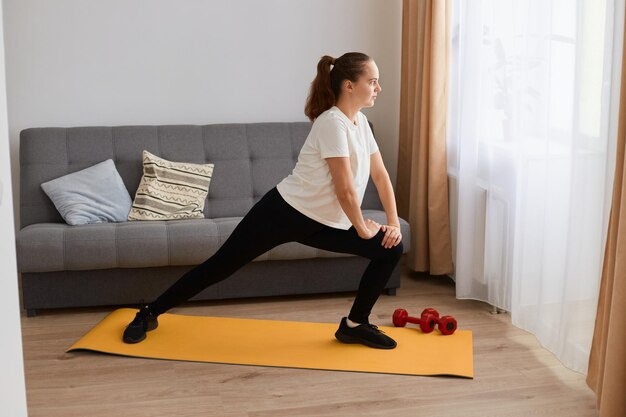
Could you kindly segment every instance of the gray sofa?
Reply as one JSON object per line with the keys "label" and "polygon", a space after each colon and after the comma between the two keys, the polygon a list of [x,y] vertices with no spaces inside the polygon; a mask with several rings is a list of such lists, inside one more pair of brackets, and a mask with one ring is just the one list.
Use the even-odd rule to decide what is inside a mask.
{"label": "gray sofa", "polygon": [[[34,128],[23,130],[20,136],[20,205],[21,229],[17,234],[17,261],[21,277],[23,306],[30,317],[41,309],[109,305],[133,305],[153,299],[185,272],[213,254],[230,234],[238,222],[261,196],[291,172],[310,128],[309,122],[280,123],[96,127],[50,128]],[[142,153],[145,149],[167,160],[197,163],[213,163],[215,167],[204,211],[205,219],[165,221],[141,221],[73,226],[66,224],[39,184],[112,158],[132,199],[142,176]],[[356,291],[361,274],[368,261],[359,257],[322,251],[296,243],[289,243],[275,248],[241,269],[228,279],[203,291],[193,299],[199,300]],[[362,205],[366,216],[385,223],[385,215],[371,182]],[[393,294],[400,284],[398,267],[387,285],[386,293]],[[409,249],[409,225],[401,219],[405,251]]]}

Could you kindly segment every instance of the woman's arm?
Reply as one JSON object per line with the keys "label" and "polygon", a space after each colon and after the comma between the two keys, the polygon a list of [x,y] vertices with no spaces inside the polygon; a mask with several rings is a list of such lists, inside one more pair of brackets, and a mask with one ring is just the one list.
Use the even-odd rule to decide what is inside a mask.
{"label": "woman's arm", "polygon": [[356,230],[359,236],[364,239],[370,239],[377,234],[381,226],[371,220],[365,220],[362,214],[353,182],[349,157],[333,157],[326,159],[333,182],[338,200],[344,212]]}
{"label": "woman's arm", "polygon": [[370,174],[373,182],[378,192],[379,196],[387,217],[387,225],[383,225],[382,228],[386,235],[382,242],[384,247],[389,247],[398,245],[402,238],[400,231],[400,224],[397,212],[395,197],[392,185],[387,171],[384,165],[380,152],[378,151],[370,156]]}

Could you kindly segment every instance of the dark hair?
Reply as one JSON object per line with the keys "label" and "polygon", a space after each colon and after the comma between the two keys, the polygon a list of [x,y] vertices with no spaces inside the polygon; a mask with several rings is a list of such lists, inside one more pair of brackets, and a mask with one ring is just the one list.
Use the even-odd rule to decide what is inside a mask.
{"label": "dark hair", "polygon": [[341,92],[341,84],[345,80],[356,82],[363,71],[364,64],[372,60],[368,55],[357,52],[349,52],[336,59],[327,55],[323,56],[318,63],[316,77],[311,84],[305,107],[305,114],[312,122],[322,113],[335,105],[338,98]]}

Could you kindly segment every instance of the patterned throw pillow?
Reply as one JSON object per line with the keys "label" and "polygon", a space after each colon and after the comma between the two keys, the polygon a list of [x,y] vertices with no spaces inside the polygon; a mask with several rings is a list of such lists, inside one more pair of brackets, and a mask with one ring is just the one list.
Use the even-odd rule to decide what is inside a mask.
{"label": "patterned throw pillow", "polygon": [[127,220],[169,220],[195,218],[204,218],[203,210],[213,170],[215,164],[196,164],[180,162],[173,162],[157,157],[144,149],[143,154],[143,176],[141,180]]}

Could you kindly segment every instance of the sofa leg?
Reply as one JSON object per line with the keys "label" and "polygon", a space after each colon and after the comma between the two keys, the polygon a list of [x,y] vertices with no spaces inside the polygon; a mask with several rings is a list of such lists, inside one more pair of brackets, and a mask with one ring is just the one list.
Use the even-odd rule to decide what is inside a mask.
{"label": "sofa leg", "polygon": [[384,290],[384,293],[389,296],[396,296],[396,288],[389,288]]}
{"label": "sofa leg", "polygon": [[35,317],[37,314],[37,309],[26,309],[26,313],[27,317]]}

